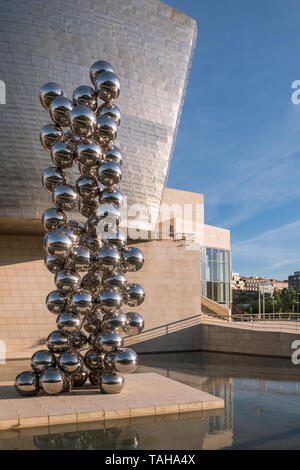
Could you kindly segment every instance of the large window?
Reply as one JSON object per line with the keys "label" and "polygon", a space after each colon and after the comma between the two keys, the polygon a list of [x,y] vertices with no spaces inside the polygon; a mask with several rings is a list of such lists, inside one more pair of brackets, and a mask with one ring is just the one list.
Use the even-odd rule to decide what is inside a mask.
{"label": "large window", "polygon": [[201,252],[201,294],[217,302],[226,305],[229,309],[231,306],[231,260],[230,251],[206,247],[202,247]]}

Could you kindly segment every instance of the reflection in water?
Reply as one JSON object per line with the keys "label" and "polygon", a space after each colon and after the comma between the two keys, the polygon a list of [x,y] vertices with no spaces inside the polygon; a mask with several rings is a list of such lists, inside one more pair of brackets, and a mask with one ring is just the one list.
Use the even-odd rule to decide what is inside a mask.
{"label": "reflection in water", "polygon": [[76,424],[5,431],[0,432],[0,449],[114,449],[118,450],[151,449],[219,449],[223,448],[242,449],[300,449],[300,367],[295,367],[288,360],[282,359],[227,355],[218,353],[199,353],[195,352],[139,356],[140,364],[138,372],[153,371],[225,399],[225,409],[172,415],[153,416],[115,421]]}

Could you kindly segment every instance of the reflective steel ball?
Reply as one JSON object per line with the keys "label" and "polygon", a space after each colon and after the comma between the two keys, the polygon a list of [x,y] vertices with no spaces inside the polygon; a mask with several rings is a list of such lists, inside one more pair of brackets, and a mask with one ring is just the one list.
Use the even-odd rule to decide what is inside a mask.
{"label": "reflective steel ball", "polygon": [[107,103],[111,103],[119,97],[121,85],[118,76],[113,72],[108,71],[104,71],[101,73],[96,75],[95,80],[95,86],[97,93],[98,97]]}
{"label": "reflective steel ball", "polygon": [[91,176],[83,176],[79,177],[76,183],[76,188],[77,192],[82,199],[85,200],[90,201],[95,198],[98,194],[99,192],[97,179],[95,177]]}
{"label": "reflective steel ball", "polygon": [[110,160],[102,163],[101,164],[98,171],[98,177],[100,182],[105,186],[110,187],[119,184],[121,180],[122,176],[122,170],[119,164],[112,160]]}
{"label": "reflective steel ball", "polygon": [[78,195],[74,187],[71,185],[60,183],[60,184],[56,185],[55,189],[54,189],[52,197],[53,201],[56,206],[57,207],[63,210],[70,210],[74,209],[78,201]]}
{"label": "reflective steel ball", "polygon": [[109,148],[117,138],[118,129],[118,125],[114,119],[107,116],[99,116],[96,121],[95,132],[95,139],[99,142],[101,146],[105,148]]}
{"label": "reflective steel ball", "polygon": [[68,142],[60,141],[56,141],[53,145],[51,151],[51,156],[53,163],[62,169],[67,169],[71,168],[75,165],[76,161],[76,155],[73,148],[69,146]]}
{"label": "reflective steel ball", "polygon": [[67,378],[63,372],[59,368],[55,367],[49,367],[43,371],[39,379],[39,382],[42,389],[46,394],[53,395],[66,391],[69,387],[69,383]]}
{"label": "reflective steel ball", "polygon": [[66,311],[62,311],[58,316],[56,321],[57,327],[58,329],[63,331],[67,333],[74,333],[79,331],[81,327],[82,323],[82,319],[81,319],[80,315],[70,312]]}
{"label": "reflective steel ball", "polygon": [[75,220],[70,219],[65,225],[66,229],[70,230],[74,235],[79,236],[83,234],[84,230],[84,225],[79,222]]}
{"label": "reflective steel ball", "polygon": [[116,230],[120,223],[121,219],[121,213],[120,208],[116,205],[112,203],[103,203],[101,201],[96,211],[96,218],[98,222],[99,220],[97,231],[103,233],[106,226],[109,226],[111,233]]}
{"label": "reflective steel ball", "polygon": [[83,364],[83,359],[81,355],[77,352],[73,350],[69,350],[62,352],[58,359],[58,365],[61,370],[68,374],[72,374],[77,372],[82,368]]}
{"label": "reflective steel ball", "polygon": [[95,346],[102,349],[103,351],[108,352],[110,353],[115,351],[123,345],[123,339],[121,335],[120,337],[120,334],[113,332],[109,332],[99,337],[99,342],[96,342]]}
{"label": "reflective steel ball", "polygon": [[117,188],[113,187],[109,187],[104,189],[104,190],[100,192],[99,200],[103,203],[113,203],[119,207],[123,206],[123,195],[121,191]]}
{"label": "reflective steel ball", "polygon": [[141,333],[144,328],[144,320],[142,316],[138,313],[134,312],[127,312],[127,320],[126,325],[124,329],[124,332],[131,336]]}
{"label": "reflective steel ball", "polygon": [[70,268],[75,270],[79,272],[87,271],[89,268],[91,264],[92,256],[90,249],[86,247],[82,246],[74,247],[70,254],[69,264]]}
{"label": "reflective steel ball", "polygon": [[47,151],[51,151],[53,144],[57,141],[62,141],[64,138],[64,134],[62,130],[59,126],[53,124],[49,124],[44,126],[43,126],[40,132],[40,138],[42,145]]}
{"label": "reflective steel ball", "polygon": [[95,299],[90,291],[83,289],[81,289],[73,293],[70,299],[70,306],[72,309],[74,313],[86,315],[92,314],[96,307]]}
{"label": "reflective steel ball", "polygon": [[87,380],[88,376],[88,372],[87,368],[83,366],[82,369],[77,372],[72,374],[71,378],[73,387],[78,387],[84,385],[84,384]]}
{"label": "reflective steel ball", "polygon": [[75,332],[70,334],[71,344],[71,348],[77,349],[81,349],[82,348],[87,344],[88,340],[88,338],[86,334],[82,331],[77,331]]}
{"label": "reflective steel ball", "polygon": [[51,313],[58,314],[64,311],[67,305],[67,298],[60,291],[56,290],[49,293],[46,299],[46,305],[48,309]]}
{"label": "reflective steel ball", "polygon": [[116,270],[120,265],[121,261],[121,257],[120,253],[117,248],[111,247],[107,247],[109,248],[101,248],[98,252],[95,258],[95,265],[99,269],[104,272],[112,272]]}
{"label": "reflective steel ball", "polygon": [[92,137],[96,126],[96,117],[89,107],[81,105],[77,105],[79,106],[74,107],[70,114],[70,124],[72,131],[76,133],[80,137],[88,138]]}
{"label": "reflective steel ball", "polygon": [[35,352],[31,358],[31,366],[34,372],[38,374],[40,373],[48,367],[54,367],[56,364],[56,359],[54,354],[48,350],[40,350]]}
{"label": "reflective steel ball", "polygon": [[62,169],[57,167],[47,167],[49,168],[45,169],[42,175],[42,183],[44,187],[47,191],[52,192],[57,184],[66,182],[66,176]]}
{"label": "reflective steel ball", "polygon": [[144,289],[139,284],[135,283],[132,283],[127,286],[127,290],[126,295],[124,299],[124,302],[128,305],[132,307],[136,307],[138,306],[144,301],[145,295]]}
{"label": "reflective steel ball", "polygon": [[94,113],[97,109],[97,95],[95,91],[92,87],[85,85],[81,85],[74,90],[73,95],[73,104],[77,106],[78,105],[83,105],[88,106]]}
{"label": "reflective steel ball", "polygon": [[69,294],[73,292],[75,290],[79,289],[81,281],[80,277],[76,271],[68,269],[62,269],[56,274],[55,279],[55,281],[57,289],[63,294]]}
{"label": "reflective steel ball", "polygon": [[122,273],[119,272],[115,273],[107,274],[103,279],[103,288],[106,289],[113,289],[117,290],[121,292],[126,288],[127,281],[125,276]]}
{"label": "reflective steel ball", "polygon": [[91,216],[95,213],[98,206],[98,202],[95,200],[87,201],[89,200],[81,200],[80,198],[78,205],[79,211],[83,216],[88,218],[89,217]]}
{"label": "reflective steel ball", "polygon": [[62,226],[57,229],[57,232],[63,233],[68,236],[71,239],[73,248],[74,248],[78,245],[79,237],[74,230],[67,228],[67,226]]}
{"label": "reflective steel ball", "polygon": [[14,385],[16,390],[20,395],[25,396],[33,396],[37,394],[39,390],[39,383],[37,375],[34,372],[30,371],[24,371],[17,375]]}
{"label": "reflective steel ball", "polygon": [[52,102],[49,109],[52,120],[57,124],[62,127],[66,127],[69,126],[70,117],[70,113],[73,107],[71,101],[65,97],[57,97]]}
{"label": "reflective steel ball", "polygon": [[101,289],[102,283],[102,278],[100,273],[96,271],[91,271],[89,272],[83,276],[81,285],[83,289],[86,289],[90,291],[96,298],[99,294]]}
{"label": "reflective steel ball", "polygon": [[42,216],[42,223],[44,227],[47,231],[54,231],[61,227],[65,225],[67,221],[67,217],[65,213],[61,210],[57,208],[50,208],[45,210]]}
{"label": "reflective steel ball", "polygon": [[102,374],[100,377],[100,391],[103,393],[109,394],[113,394],[120,393],[122,390],[124,386],[124,378],[122,374],[118,372],[109,372]]}
{"label": "reflective steel ball", "polygon": [[88,167],[92,167],[99,166],[103,158],[102,153],[102,148],[95,142],[91,140],[90,141],[82,142],[77,146],[77,154],[79,162],[83,164],[84,166]]}
{"label": "reflective steel ball", "polygon": [[64,92],[60,85],[54,82],[48,82],[44,84],[43,84],[40,90],[40,99],[41,103],[45,109],[49,110],[51,104],[55,99],[59,97],[63,97],[65,93]]}
{"label": "reflective steel ball", "polygon": [[112,332],[121,332],[125,327],[127,323],[127,316],[121,311],[109,317],[105,320],[104,325],[104,327],[107,331]]}
{"label": "reflective steel ball", "polygon": [[64,137],[64,142],[65,140],[70,148],[72,148],[76,153],[76,150],[78,146],[81,142],[81,138],[75,134],[72,130],[68,130],[67,132],[66,130]]}
{"label": "reflective steel ball", "polygon": [[94,313],[90,315],[89,315],[84,318],[83,327],[88,333],[97,333],[101,330],[103,319],[103,315]]}
{"label": "reflective steel ball", "polygon": [[80,245],[89,247],[94,256],[94,254],[96,254],[101,245],[101,241],[98,239],[97,235],[95,235],[91,233],[84,233],[80,238]]}
{"label": "reflective steel ball", "polygon": [[113,72],[114,72],[112,65],[107,62],[103,60],[99,60],[94,63],[93,64],[90,69],[90,77],[93,84],[95,85],[95,80],[97,76],[101,73],[106,71]]}
{"label": "reflective steel ball", "polygon": [[49,350],[53,353],[58,354],[65,351],[69,349],[71,344],[69,335],[63,331],[59,330],[54,330],[56,331],[51,332],[48,337],[47,340],[47,346]]}
{"label": "reflective steel ball", "polygon": [[131,272],[135,272],[142,268],[144,264],[144,257],[143,252],[138,248],[129,246],[131,247],[125,248],[122,254],[123,258],[123,262],[125,267],[127,271]]}
{"label": "reflective steel ball", "polygon": [[100,371],[95,370],[91,370],[93,371],[90,371],[88,376],[90,381],[91,385],[95,386],[99,386],[100,382]]}
{"label": "reflective steel ball", "polygon": [[112,289],[108,290],[103,290],[97,298],[97,303],[98,301],[99,305],[104,313],[113,314],[115,313],[121,308],[123,300],[123,297],[121,293]]}
{"label": "reflective steel ball", "polygon": [[120,165],[121,166],[122,166],[123,160],[123,158],[121,150],[115,145],[114,145],[108,150],[107,150],[104,156],[106,161],[114,161]]}
{"label": "reflective steel ball", "polygon": [[69,236],[63,233],[58,230],[48,233],[45,242],[45,247],[47,254],[48,254],[56,258],[60,258],[60,259],[68,257],[72,248],[72,241]]}
{"label": "reflective steel ball", "polygon": [[55,258],[52,256],[48,254],[44,257],[44,263],[46,267],[51,273],[55,274],[64,267],[65,261],[64,259]]}
{"label": "reflective steel ball", "polygon": [[125,248],[127,241],[127,237],[125,232],[120,229],[118,229],[114,231],[104,232],[101,234],[101,238],[104,246],[108,245],[109,246],[114,246],[118,248],[119,250],[123,250]]}
{"label": "reflective steel ball", "polygon": [[110,105],[108,105],[105,103],[98,108],[97,113],[97,117],[102,116],[106,116],[111,118],[115,120],[118,126],[120,125],[121,121],[121,114],[120,110],[118,106],[114,104]]}
{"label": "reflective steel ball", "polygon": [[88,350],[85,354],[84,358],[84,362],[87,368],[91,370],[100,369],[104,368],[103,367],[104,361],[104,354],[93,348]]}
{"label": "reflective steel ball", "polygon": [[133,373],[137,366],[137,356],[136,352],[131,349],[127,348],[122,348],[117,351],[115,355],[114,361],[114,365],[117,371],[122,373],[123,374]]}

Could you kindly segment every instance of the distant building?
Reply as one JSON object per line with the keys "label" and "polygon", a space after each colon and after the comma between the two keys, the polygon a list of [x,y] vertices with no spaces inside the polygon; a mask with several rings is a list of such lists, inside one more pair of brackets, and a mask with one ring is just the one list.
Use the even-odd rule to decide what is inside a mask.
{"label": "distant building", "polygon": [[231,282],[232,290],[244,290],[245,284],[244,286],[244,282],[240,276],[239,273],[232,273],[232,278]]}
{"label": "distant building", "polygon": [[289,288],[292,288],[299,292],[300,288],[300,271],[295,271],[293,275],[288,276],[288,284]]}
{"label": "distant building", "polygon": [[273,294],[274,290],[274,287],[271,281],[265,277],[258,276],[254,276],[250,277],[241,276],[237,273],[232,273],[232,289],[237,290],[249,292],[257,292],[260,290],[261,293]]}
{"label": "distant building", "polygon": [[289,287],[289,283],[288,280],[280,281],[281,280],[271,279],[270,280],[273,286],[274,291],[276,291],[281,292],[284,288],[288,288]]}

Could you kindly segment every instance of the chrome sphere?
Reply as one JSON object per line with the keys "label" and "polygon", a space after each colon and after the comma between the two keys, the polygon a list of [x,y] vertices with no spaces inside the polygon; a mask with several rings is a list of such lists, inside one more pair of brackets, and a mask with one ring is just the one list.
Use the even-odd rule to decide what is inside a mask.
{"label": "chrome sphere", "polygon": [[121,114],[120,110],[118,106],[114,104],[110,105],[108,105],[105,103],[98,108],[97,113],[97,117],[102,116],[106,116],[111,118],[115,120],[118,126],[120,125],[121,121]]}
{"label": "chrome sphere", "polygon": [[42,178],[42,183],[44,187],[47,191],[52,192],[57,184],[62,183],[66,183],[66,176],[62,169],[57,167],[48,167],[43,171]]}
{"label": "chrome sphere", "polygon": [[80,289],[72,294],[70,301],[70,305],[74,313],[86,315],[84,314],[92,314],[96,307],[95,299],[90,291],[84,289]]}
{"label": "chrome sphere", "polygon": [[90,291],[96,298],[99,294],[101,289],[102,283],[102,278],[100,273],[96,271],[91,271],[89,272],[83,276],[82,280],[81,287]]}
{"label": "chrome sphere", "polygon": [[24,371],[17,375],[14,385],[16,390],[20,395],[25,396],[33,396],[37,394],[39,390],[39,383],[37,375],[34,372],[30,371]]}
{"label": "chrome sphere", "polygon": [[127,242],[127,237],[125,232],[119,229],[118,230],[111,232],[104,232],[101,234],[103,245],[114,246],[116,246],[119,250],[123,250],[126,246]]}
{"label": "chrome sphere", "polygon": [[71,344],[70,338],[68,334],[63,331],[59,330],[54,330],[56,331],[51,332],[48,337],[47,340],[47,346],[49,350],[53,353],[58,354],[65,351],[69,349]]}
{"label": "chrome sphere", "polygon": [[112,65],[107,62],[103,60],[99,60],[94,63],[93,64],[90,69],[90,77],[93,84],[95,85],[95,80],[97,76],[101,73],[106,71],[113,72],[114,72]]}
{"label": "chrome sphere", "polygon": [[67,333],[74,333],[79,331],[81,327],[82,323],[82,319],[81,319],[80,315],[66,311],[62,311],[58,316],[56,321],[57,327],[58,329],[63,331]]}
{"label": "chrome sphere", "polygon": [[144,328],[144,320],[142,316],[138,313],[134,312],[127,312],[127,320],[126,325],[124,329],[124,332],[131,336],[141,333]]}
{"label": "chrome sphere", "polygon": [[59,270],[55,277],[55,281],[57,289],[63,294],[68,294],[80,288],[81,281],[80,277],[76,271],[68,269],[62,269],[60,270]]}
{"label": "chrome sphere", "polygon": [[70,219],[65,225],[66,229],[70,230],[74,235],[79,236],[83,234],[84,230],[84,225],[79,222],[75,220]]}
{"label": "chrome sphere", "polygon": [[75,270],[79,272],[87,271],[90,267],[92,258],[92,255],[90,249],[86,247],[82,246],[74,247],[70,254],[69,263],[70,268]]}
{"label": "chrome sphere", "polygon": [[81,200],[80,198],[78,205],[79,211],[83,216],[88,218],[94,214],[95,213],[98,206],[98,202],[95,200],[87,201],[89,200]]}
{"label": "chrome sphere", "polygon": [[35,352],[31,358],[31,366],[34,372],[38,374],[40,373],[48,367],[54,367],[56,364],[56,359],[54,354],[48,350],[40,350]]}
{"label": "chrome sphere", "polygon": [[77,151],[78,161],[88,168],[92,167],[99,166],[103,158],[102,148],[94,141],[90,140],[91,141],[81,142],[77,147]]}
{"label": "chrome sphere", "polygon": [[107,274],[103,279],[103,288],[106,289],[113,289],[117,290],[121,292],[125,289],[127,284],[127,280],[125,276],[121,273],[118,272],[116,273]]}
{"label": "chrome sphere", "polygon": [[72,374],[77,372],[82,368],[83,364],[83,359],[81,355],[77,352],[73,350],[68,350],[63,352],[62,352],[58,359],[58,364],[59,368],[65,372],[67,374]]}
{"label": "chrome sphere", "polygon": [[48,309],[51,313],[58,314],[64,311],[67,305],[67,298],[60,291],[56,290],[50,292],[47,297],[46,300],[46,305]]}
{"label": "chrome sphere", "polygon": [[[81,138],[75,134],[72,130],[69,130],[65,132],[64,140],[67,142],[68,146],[74,150],[76,153],[76,150],[78,146],[81,142]],[[77,154],[76,155],[77,157]]]}
{"label": "chrome sphere", "polygon": [[42,216],[42,223],[45,229],[52,232],[65,225],[67,221],[67,217],[65,213],[61,210],[57,208],[50,208],[46,210],[45,210]]}
{"label": "chrome sphere", "polygon": [[97,298],[97,302],[98,302],[100,307],[104,313],[113,314],[115,313],[121,308],[123,300],[123,297],[121,293],[112,289],[108,290],[103,290]]}
{"label": "chrome sphere", "polygon": [[111,352],[113,353],[105,353],[104,364],[104,366],[107,371],[111,370],[115,370],[114,361],[115,356],[115,352]]}
{"label": "chrome sphere", "polygon": [[99,194],[98,183],[96,178],[92,176],[84,176],[84,175],[79,177],[76,183],[76,188],[77,192],[82,199],[84,200],[91,201],[91,199],[93,199]]}
{"label": "chrome sphere", "polygon": [[112,332],[121,332],[125,327],[127,323],[127,316],[121,311],[114,315],[107,318],[104,323],[104,327],[107,331]]}
{"label": "chrome sphere", "polygon": [[56,185],[55,189],[54,189],[52,197],[53,201],[56,206],[57,207],[63,210],[70,210],[74,209],[78,201],[78,195],[74,187],[71,185],[60,183],[60,184]]}
{"label": "chrome sphere", "polygon": [[99,343],[97,340],[96,345],[100,350],[100,347],[103,351],[111,353],[115,351],[123,345],[123,339],[121,335],[120,337],[120,334],[113,332],[109,332],[99,337]]}
{"label": "chrome sphere", "polygon": [[136,369],[137,365],[137,356],[136,352],[131,349],[127,348],[122,348],[117,351],[114,360],[114,365],[117,371],[122,373],[123,374],[127,374],[131,373]]}
{"label": "chrome sphere", "polygon": [[69,255],[72,248],[72,241],[69,236],[63,233],[58,230],[48,233],[45,242],[45,247],[47,254],[60,259],[65,259]]}
{"label": "chrome sphere", "polygon": [[116,185],[120,183],[122,176],[122,170],[119,164],[112,160],[111,160],[101,163],[101,164],[98,171],[98,176],[100,183],[104,185],[105,186],[110,187]]}
{"label": "chrome sphere", "polygon": [[124,378],[122,374],[118,372],[109,372],[102,374],[100,377],[100,391],[103,393],[109,394],[113,394],[120,393],[122,390],[124,386]]}
{"label": "chrome sphere", "polygon": [[95,235],[91,233],[84,233],[80,238],[80,245],[89,247],[93,255],[96,254],[101,245],[101,241],[98,239],[97,235]]}
{"label": "chrome sphere", "polygon": [[84,358],[84,362],[87,368],[91,370],[100,369],[102,369],[104,364],[104,354],[100,352],[95,349],[91,348],[85,354]]}
{"label": "chrome sphere", "polygon": [[85,85],[81,85],[74,90],[73,95],[73,104],[77,106],[78,105],[83,105],[88,106],[94,113],[97,109],[97,95],[95,91],[92,87]]}
{"label": "chrome sphere", "polygon": [[91,385],[95,386],[99,386],[100,382],[100,371],[95,370],[91,370],[93,371],[90,371],[89,375],[88,375]]}
{"label": "chrome sphere", "polygon": [[39,379],[40,386],[45,393],[51,395],[55,395],[59,393],[67,391],[69,387],[68,379],[65,375],[59,368],[55,367],[49,367],[43,371]]}
{"label": "chrome sphere", "polygon": [[54,257],[48,254],[44,257],[44,263],[46,267],[51,273],[56,274],[59,270],[63,269],[65,262],[65,260],[63,259],[54,258]]}
{"label": "chrome sphere", "polygon": [[144,301],[145,295],[144,289],[139,284],[135,283],[132,283],[127,286],[127,290],[126,295],[124,301],[126,304],[132,307],[136,307],[138,306]]}
{"label": "chrome sphere", "polygon": [[138,248],[129,246],[131,247],[125,248],[122,254],[123,258],[123,263],[127,271],[131,272],[135,272],[139,270],[143,267],[144,263],[144,257],[143,252]]}
{"label": "chrome sphere", "polygon": [[82,331],[77,331],[75,332],[70,334],[71,342],[71,348],[77,349],[81,349],[82,348],[87,344],[88,340],[88,338],[86,334]]}
{"label": "chrome sphere", "polygon": [[57,232],[63,233],[69,237],[71,239],[73,248],[77,246],[78,245],[79,237],[74,231],[68,228],[66,227],[68,226],[62,226],[57,229]]}
{"label": "chrome sphere", "polygon": [[88,372],[87,368],[83,366],[82,369],[77,372],[72,374],[71,378],[73,387],[78,387],[84,385],[87,380],[88,376]]}
{"label": "chrome sphere", "polygon": [[89,107],[81,105],[77,105],[79,106],[74,107],[70,114],[70,122],[71,130],[81,137],[88,138],[92,137],[96,126],[96,117]]}
{"label": "chrome sphere", "polygon": [[113,143],[116,140],[118,131],[118,126],[115,120],[107,116],[101,116],[96,119],[95,136],[96,140],[100,143],[102,147],[109,148]]}
{"label": "chrome sphere", "polygon": [[63,97],[65,95],[64,91],[59,84],[52,82],[48,82],[44,84],[43,84],[40,90],[40,99],[41,103],[45,109],[49,110],[51,104],[55,99],[59,97]]}
{"label": "chrome sphere", "polygon": [[120,165],[121,166],[122,166],[123,158],[121,150],[115,145],[113,145],[105,154],[104,156],[106,161],[114,161]]}
{"label": "chrome sphere", "polygon": [[75,165],[76,161],[76,155],[73,149],[69,145],[67,142],[61,141],[56,141],[53,145],[51,151],[51,156],[53,163],[62,169],[67,169],[71,168]]}
{"label": "chrome sphere", "polygon": [[119,97],[121,85],[118,76],[113,72],[108,71],[104,71],[101,73],[96,75],[95,80],[95,86],[98,97],[107,103],[111,103]]}
{"label": "chrome sphere", "polygon": [[103,315],[101,314],[94,313],[90,315],[89,315],[84,318],[83,324],[83,328],[89,333],[97,333],[101,330],[103,322]]}
{"label": "chrome sphere", "polygon": [[71,102],[68,98],[64,97],[56,97],[52,102],[49,109],[51,117],[54,122],[62,127],[66,127],[69,126],[70,114],[71,111],[73,107]]}
{"label": "chrome sphere", "polygon": [[111,229],[110,231],[116,230],[116,227],[120,224],[121,218],[121,213],[120,208],[116,205],[112,203],[103,203],[101,201],[96,211],[96,218],[99,223],[100,227],[97,228],[99,229],[103,228],[108,225]]}
{"label": "chrome sphere", "polygon": [[102,192],[101,190],[99,200],[103,203],[113,203],[119,207],[123,206],[123,195],[121,191],[117,188],[112,187],[110,188],[105,188]]}
{"label": "chrome sphere", "polygon": [[101,248],[98,252],[95,258],[95,264],[97,268],[104,272],[112,272],[119,268],[121,261],[121,257],[120,253],[117,248],[112,247],[109,247],[105,248]]}
{"label": "chrome sphere", "polygon": [[40,138],[42,145],[46,151],[51,151],[54,142],[58,141],[62,141],[64,138],[64,134],[62,130],[59,126],[53,124],[50,124],[43,126],[40,132]]}

